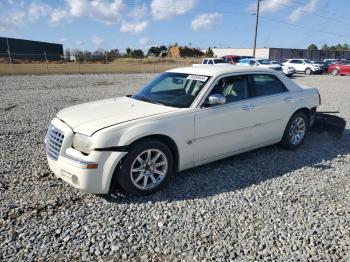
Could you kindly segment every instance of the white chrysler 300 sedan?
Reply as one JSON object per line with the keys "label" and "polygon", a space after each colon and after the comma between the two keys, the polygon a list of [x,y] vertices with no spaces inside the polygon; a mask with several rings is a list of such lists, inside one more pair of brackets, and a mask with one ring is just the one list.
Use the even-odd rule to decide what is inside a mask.
{"label": "white chrysler 300 sedan", "polygon": [[247,151],[280,142],[287,149],[295,149],[303,142],[309,127],[314,121],[316,107],[320,105],[320,96],[316,88],[301,87],[280,73],[269,69],[231,66],[208,66],[180,68],[162,73],[132,96],[113,98],[70,107],[59,112],[51,122],[45,139],[48,164],[55,175],[71,185],[83,191],[100,194],[108,193],[111,187],[118,184],[128,193],[140,195],[152,193],[164,186],[174,172],[183,170]]}

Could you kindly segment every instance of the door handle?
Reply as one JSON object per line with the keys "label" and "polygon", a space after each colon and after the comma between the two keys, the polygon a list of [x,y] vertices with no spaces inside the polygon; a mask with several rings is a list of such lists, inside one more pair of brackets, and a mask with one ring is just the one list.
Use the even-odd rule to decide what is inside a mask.
{"label": "door handle", "polygon": [[287,97],[283,100],[288,103],[295,101],[294,100],[294,98],[292,97]]}
{"label": "door handle", "polygon": [[248,104],[250,105],[246,105],[242,107],[242,110],[249,111],[253,110],[255,107],[254,105]]}

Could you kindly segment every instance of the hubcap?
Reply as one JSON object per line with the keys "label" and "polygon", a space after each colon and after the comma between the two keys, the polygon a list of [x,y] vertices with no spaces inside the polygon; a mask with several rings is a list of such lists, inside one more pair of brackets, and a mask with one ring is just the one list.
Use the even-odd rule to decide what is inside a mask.
{"label": "hubcap", "polygon": [[304,118],[300,117],[299,117],[295,119],[290,127],[289,133],[289,137],[291,142],[293,145],[297,145],[304,139],[306,128],[306,126]]}
{"label": "hubcap", "polygon": [[148,149],[137,156],[132,164],[130,172],[131,180],[135,187],[144,190],[148,190],[152,189],[156,187],[163,181],[166,176],[168,169],[168,161],[166,155],[161,151],[157,149]]}

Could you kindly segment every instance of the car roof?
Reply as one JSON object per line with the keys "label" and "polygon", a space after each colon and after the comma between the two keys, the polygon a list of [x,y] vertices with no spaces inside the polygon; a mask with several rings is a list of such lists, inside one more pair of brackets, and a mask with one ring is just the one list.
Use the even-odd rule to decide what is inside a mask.
{"label": "car roof", "polygon": [[172,69],[167,71],[167,72],[178,73],[182,73],[198,75],[202,75],[209,76],[225,74],[230,73],[263,72],[275,72],[274,70],[260,67],[258,67],[260,68],[235,65],[218,65],[214,66],[210,65],[198,65],[200,66],[187,67]]}

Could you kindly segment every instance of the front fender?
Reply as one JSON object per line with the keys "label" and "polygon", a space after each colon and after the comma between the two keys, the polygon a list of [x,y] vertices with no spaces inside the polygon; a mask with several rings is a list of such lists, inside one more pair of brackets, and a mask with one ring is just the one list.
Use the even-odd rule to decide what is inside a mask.
{"label": "front fender", "polygon": [[187,113],[167,118],[152,120],[148,119],[147,121],[139,121],[131,124],[126,127],[118,129],[118,126],[101,130],[94,135],[93,147],[101,149],[105,148],[122,147],[124,148],[141,139],[149,136],[158,135],[166,136],[174,141],[177,147],[179,154],[179,169],[181,170],[188,167],[192,167],[193,163],[193,143],[191,143],[194,138],[194,113]]}

